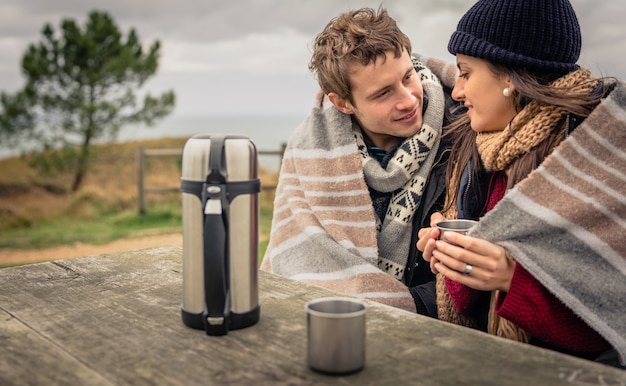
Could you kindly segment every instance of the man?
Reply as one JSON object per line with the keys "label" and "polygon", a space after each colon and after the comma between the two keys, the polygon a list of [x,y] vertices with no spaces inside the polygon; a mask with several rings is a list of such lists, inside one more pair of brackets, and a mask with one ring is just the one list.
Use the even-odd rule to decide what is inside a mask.
{"label": "man", "polygon": [[[437,317],[434,296],[434,278],[415,246],[419,228],[429,225],[430,214],[442,207],[445,183],[445,147],[441,140],[447,97],[438,78],[423,64],[411,55],[411,43],[384,9],[365,8],[344,13],[333,19],[317,37],[309,67],[315,74],[322,91],[309,115],[290,137],[283,159],[274,205],[274,215],[269,243],[261,268],[295,279],[318,285],[346,294],[370,299],[408,310]],[[448,86],[454,81],[454,68],[448,68]]]}

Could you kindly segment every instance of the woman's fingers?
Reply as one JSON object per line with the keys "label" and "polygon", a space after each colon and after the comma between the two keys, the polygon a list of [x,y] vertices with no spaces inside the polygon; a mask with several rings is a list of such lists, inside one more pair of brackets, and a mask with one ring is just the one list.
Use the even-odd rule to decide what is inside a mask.
{"label": "woman's fingers", "polygon": [[432,258],[437,260],[448,268],[460,273],[467,275],[476,274],[475,269],[480,267],[473,259],[469,257],[467,252],[462,250],[462,248],[442,242],[437,242],[437,248],[432,251]]}
{"label": "woman's fingers", "polygon": [[[506,256],[506,251],[502,247],[487,241],[463,235],[452,235],[451,240],[459,245],[454,245],[442,240],[436,241],[431,260],[439,261],[432,267],[450,279],[480,290],[508,290],[514,273],[515,265],[514,261]],[[475,251],[488,251],[481,254]]]}
{"label": "woman's fingers", "polygon": [[445,218],[441,213],[437,212],[436,212],[431,215],[430,223],[431,227],[435,227],[437,223],[445,220]]}
{"label": "woman's fingers", "polygon": [[456,270],[447,266],[444,263],[440,262],[436,264],[435,269],[440,273],[449,279],[475,289],[481,289],[482,281],[477,276],[480,274],[474,269],[468,274],[463,273]]}

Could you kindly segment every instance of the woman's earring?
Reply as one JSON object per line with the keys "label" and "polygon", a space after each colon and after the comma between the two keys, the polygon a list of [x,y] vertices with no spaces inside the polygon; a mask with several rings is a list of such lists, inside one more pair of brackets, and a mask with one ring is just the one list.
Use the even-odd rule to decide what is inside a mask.
{"label": "woman's earring", "polygon": [[504,88],[502,92],[505,97],[509,97],[511,95],[511,91],[510,88],[506,87],[507,88]]}

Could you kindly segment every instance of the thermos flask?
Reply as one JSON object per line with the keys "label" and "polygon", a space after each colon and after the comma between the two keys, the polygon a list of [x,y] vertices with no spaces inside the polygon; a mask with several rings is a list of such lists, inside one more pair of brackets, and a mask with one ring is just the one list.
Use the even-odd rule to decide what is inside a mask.
{"label": "thermos flask", "polygon": [[205,330],[208,335],[226,335],[228,331],[250,326],[258,322],[260,315],[258,296],[258,196],[260,185],[256,147],[248,137],[228,134],[198,134],[188,140],[183,148],[181,188],[182,193],[183,245],[183,290],[182,319],[184,324],[193,328]]}

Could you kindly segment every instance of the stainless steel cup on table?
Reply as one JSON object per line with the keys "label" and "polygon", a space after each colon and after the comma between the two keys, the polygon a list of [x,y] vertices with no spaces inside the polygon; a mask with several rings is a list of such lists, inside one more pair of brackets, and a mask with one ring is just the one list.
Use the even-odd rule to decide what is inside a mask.
{"label": "stainless steel cup on table", "polygon": [[316,299],[307,303],[305,309],[307,316],[307,354],[308,366],[314,370],[325,373],[334,374],[344,374],[356,372],[362,369],[365,365],[366,311],[367,307],[363,302],[357,299],[337,297],[329,297]]}

